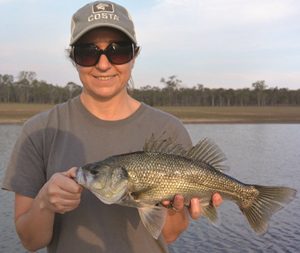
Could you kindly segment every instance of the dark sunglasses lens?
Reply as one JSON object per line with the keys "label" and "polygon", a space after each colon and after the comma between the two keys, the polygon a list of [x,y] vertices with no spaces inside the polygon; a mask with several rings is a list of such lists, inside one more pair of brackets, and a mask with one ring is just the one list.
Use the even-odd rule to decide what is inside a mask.
{"label": "dark sunglasses lens", "polygon": [[74,49],[74,60],[78,65],[87,67],[96,65],[99,59],[99,52],[95,46],[91,45],[81,45],[79,46],[75,46]]}
{"label": "dark sunglasses lens", "polygon": [[112,64],[120,65],[123,64],[128,63],[133,57],[133,47],[132,43],[124,42],[125,43],[119,42],[117,43],[112,43],[106,50],[106,54]]}

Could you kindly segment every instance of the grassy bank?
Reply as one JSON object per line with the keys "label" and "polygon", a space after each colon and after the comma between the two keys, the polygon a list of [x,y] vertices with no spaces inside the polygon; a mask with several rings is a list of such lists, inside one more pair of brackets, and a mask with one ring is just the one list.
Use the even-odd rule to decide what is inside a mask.
{"label": "grassy bank", "polygon": [[162,107],[162,109],[176,116],[181,119],[185,122],[196,123],[300,123],[300,107],[284,106],[278,107]]}
{"label": "grassy bank", "polygon": [[[300,123],[300,107],[282,106],[280,107],[161,107],[159,108],[178,117],[187,123]],[[8,104],[0,103],[0,123],[22,123],[30,117],[42,111],[50,109],[54,105],[44,104]]]}
{"label": "grassy bank", "polygon": [[22,104],[16,103],[18,104],[10,103],[0,103],[0,123],[8,123],[6,124],[13,123],[22,123],[28,119],[29,118],[38,113],[49,109],[53,107],[53,105],[45,104]]}

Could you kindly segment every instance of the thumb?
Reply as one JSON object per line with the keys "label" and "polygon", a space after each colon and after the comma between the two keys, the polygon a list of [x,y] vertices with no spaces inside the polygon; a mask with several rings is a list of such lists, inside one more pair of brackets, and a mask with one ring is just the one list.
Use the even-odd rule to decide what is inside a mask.
{"label": "thumb", "polygon": [[64,172],[63,171],[63,175],[67,176],[68,177],[73,179],[76,178],[76,174],[78,169],[78,167],[73,167],[68,170]]}

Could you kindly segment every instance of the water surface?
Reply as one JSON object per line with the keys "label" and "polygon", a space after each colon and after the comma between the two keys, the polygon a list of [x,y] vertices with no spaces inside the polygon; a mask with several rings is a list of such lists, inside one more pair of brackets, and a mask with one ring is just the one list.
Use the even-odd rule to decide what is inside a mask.
{"label": "water surface", "polygon": [[[195,142],[204,137],[209,137],[215,141],[221,148],[227,156],[230,169],[227,173],[237,178],[246,183],[251,183],[267,185],[283,185],[293,187],[300,193],[299,181],[300,177],[300,125],[264,124],[252,124],[246,125],[232,124],[234,125],[227,124],[223,125],[186,125]],[[226,202],[218,209],[221,220],[221,224],[217,226],[212,226],[205,218],[192,222],[190,227],[171,247],[171,252],[175,253],[180,252],[212,252],[221,253],[226,252],[230,253],[239,252],[299,252],[300,244],[300,210],[299,195],[297,198],[285,208],[281,210],[272,217],[268,232],[262,236],[257,236],[251,229],[236,205],[230,202]]]}
{"label": "water surface", "polygon": [[[230,169],[227,173],[246,183],[250,183],[270,185],[284,185],[296,188],[300,193],[300,124],[218,124],[205,125],[186,125],[186,126],[195,144],[201,138],[208,137],[214,140],[221,148],[227,156]],[[188,252],[214,252],[218,253],[253,252],[299,252],[300,246],[300,207],[299,196],[295,200],[272,217],[269,230],[264,236],[258,236],[253,232],[240,212],[237,206],[227,201],[219,208],[220,224],[216,226],[212,225],[204,218],[192,222],[189,228],[170,248],[171,253]],[[26,252],[22,247],[15,233],[13,221],[13,194],[5,191],[0,191],[0,252]],[[0,176],[1,180],[14,143],[20,131],[21,127],[17,125],[0,125]]]}

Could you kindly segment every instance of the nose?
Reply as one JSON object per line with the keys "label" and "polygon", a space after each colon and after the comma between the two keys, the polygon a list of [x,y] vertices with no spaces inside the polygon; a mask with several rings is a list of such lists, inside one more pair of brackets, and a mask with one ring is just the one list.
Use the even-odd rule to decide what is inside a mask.
{"label": "nose", "polygon": [[96,64],[96,68],[102,71],[105,71],[111,68],[111,66],[112,66],[107,57],[105,54],[102,54],[99,59],[98,63]]}

